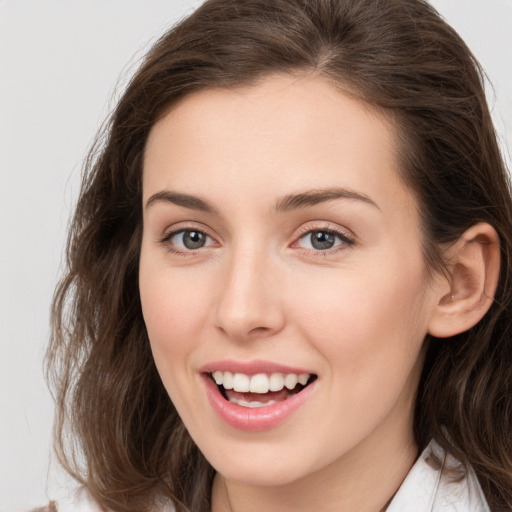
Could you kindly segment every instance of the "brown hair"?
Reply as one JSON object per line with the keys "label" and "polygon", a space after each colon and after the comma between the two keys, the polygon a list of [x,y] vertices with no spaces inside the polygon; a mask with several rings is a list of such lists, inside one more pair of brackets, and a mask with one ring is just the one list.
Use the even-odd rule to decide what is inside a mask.
{"label": "brown hair", "polygon": [[252,84],[270,73],[314,73],[373,106],[389,113],[398,128],[403,179],[415,192],[422,214],[425,259],[431,269],[443,268],[441,245],[456,241],[467,228],[480,221],[489,222],[499,233],[502,259],[500,281],[492,307],[482,321],[469,331],[447,340],[429,338],[426,360],[418,392],[414,426],[417,443],[421,449],[433,438],[475,470],[493,512],[512,508],[512,260],[512,207],[510,187],[485,99],[482,70],[464,43],[425,0],[209,0],[155,43],[119,102],[101,139],[89,155],[67,247],[67,272],[56,291],[52,312],[53,332],[47,360],[57,399],[56,446],[61,461],[102,506],[121,512],[149,510],[159,499],[170,498],[178,510],[208,511],[213,470],[191,440],[162,385],[152,357],[140,306],[138,288],[138,261],[142,227],[141,212],[142,157],[149,130],[181,97],[202,89]]}

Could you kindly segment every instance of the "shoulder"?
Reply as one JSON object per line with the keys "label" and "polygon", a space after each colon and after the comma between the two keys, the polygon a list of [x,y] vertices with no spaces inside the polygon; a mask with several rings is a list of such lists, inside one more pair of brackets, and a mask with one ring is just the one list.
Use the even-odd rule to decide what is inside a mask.
{"label": "shoulder", "polygon": [[432,441],[423,452],[407,476],[386,512],[406,512],[412,510],[419,512],[490,512],[489,508],[474,471],[470,468],[465,470],[458,461],[444,451],[436,442]]}

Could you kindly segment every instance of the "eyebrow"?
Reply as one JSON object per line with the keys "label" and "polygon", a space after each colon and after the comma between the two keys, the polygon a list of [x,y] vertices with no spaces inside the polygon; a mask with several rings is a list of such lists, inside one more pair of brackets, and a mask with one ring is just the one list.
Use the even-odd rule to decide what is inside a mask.
{"label": "eyebrow", "polygon": [[209,213],[217,213],[217,209],[206,200],[192,195],[164,190],[152,195],[146,203],[146,209],[152,205],[159,202],[167,202],[190,209],[198,210]]}
{"label": "eyebrow", "polygon": [[313,206],[321,203],[338,199],[345,199],[358,200],[368,204],[380,210],[377,204],[367,196],[349,189],[338,187],[332,188],[316,189],[300,193],[287,195],[280,199],[276,204],[276,211],[280,212],[284,212],[296,209]]}
{"label": "eyebrow", "polygon": [[[368,204],[380,210],[377,204],[367,196],[352,190],[338,187],[332,188],[316,189],[294,194],[290,194],[281,198],[276,202],[275,209],[276,212],[286,212],[297,209],[314,206],[321,203],[339,199],[345,199],[358,200]],[[164,190],[152,195],[146,202],[146,209],[156,203],[162,202],[166,202],[190,209],[217,214],[218,210],[210,203],[206,200],[194,195]]]}

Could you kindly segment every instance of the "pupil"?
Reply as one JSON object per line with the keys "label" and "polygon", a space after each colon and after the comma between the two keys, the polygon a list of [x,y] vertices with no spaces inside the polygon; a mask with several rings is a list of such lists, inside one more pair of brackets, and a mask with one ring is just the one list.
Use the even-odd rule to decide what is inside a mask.
{"label": "pupil", "polygon": [[195,231],[186,231],[183,236],[183,243],[187,249],[195,249],[203,247],[205,243],[205,236],[203,233]]}
{"label": "pupil", "polygon": [[335,242],[335,238],[333,234],[326,232],[317,231],[311,234],[311,243],[314,248],[320,250],[325,249],[329,249],[333,247]]}

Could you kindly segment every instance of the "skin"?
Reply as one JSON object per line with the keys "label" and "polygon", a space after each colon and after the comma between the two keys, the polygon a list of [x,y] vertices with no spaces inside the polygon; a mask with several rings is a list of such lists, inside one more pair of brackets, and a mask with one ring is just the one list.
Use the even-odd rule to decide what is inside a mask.
{"label": "skin", "polygon": [[[143,181],[144,225],[140,264],[140,295],[152,349],[162,381],[193,439],[218,473],[212,491],[212,511],[380,511],[395,492],[418,455],[412,432],[413,402],[422,365],[423,342],[446,287],[428,278],[421,248],[421,235],[416,199],[398,176],[394,126],[378,113],[316,77],[273,76],[245,89],[203,91],[187,97],[154,126],[146,146]],[[224,424],[209,405],[199,369],[209,362],[228,359],[240,361],[267,360],[307,369],[319,376],[310,398],[281,425],[261,432],[244,432]],[[334,188],[357,193],[361,198],[344,197],[284,210],[275,207],[288,195]],[[336,230],[352,242],[337,238],[335,247],[325,251],[312,248],[309,231]],[[180,235],[161,240],[179,229],[200,230],[208,236],[204,247],[191,251],[182,245]],[[179,205],[160,196],[167,191],[199,197],[213,209],[206,212],[193,202]]]}

